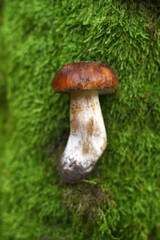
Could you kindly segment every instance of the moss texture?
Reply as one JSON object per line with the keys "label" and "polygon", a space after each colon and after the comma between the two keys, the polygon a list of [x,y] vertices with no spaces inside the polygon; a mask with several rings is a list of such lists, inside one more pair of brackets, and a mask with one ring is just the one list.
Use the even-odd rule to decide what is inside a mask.
{"label": "moss texture", "polygon": [[[0,124],[4,126],[0,136],[1,140],[1,150],[2,188],[2,217],[3,221],[1,235],[3,240],[76,240],[104,240],[160,240],[160,100],[160,18],[159,14],[160,6],[159,1],[69,0],[36,0],[32,1],[24,0],[5,0],[3,4],[3,15],[0,30],[1,37],[0,80],[1,94],[0,99],[1,105]],[[100,100],[108,136],[108,146],[104,154],[87,180],[73,186],[62,183],[57,172],[57,166],[69,133],[69,95],[54,94],[51,85],[52,79],[57,71],[65,64],[81,60],[106,62],[117,72],[120,82],[119,93],[113,96],[101,96]],[[4,99],[7,91],[7,103]]]}

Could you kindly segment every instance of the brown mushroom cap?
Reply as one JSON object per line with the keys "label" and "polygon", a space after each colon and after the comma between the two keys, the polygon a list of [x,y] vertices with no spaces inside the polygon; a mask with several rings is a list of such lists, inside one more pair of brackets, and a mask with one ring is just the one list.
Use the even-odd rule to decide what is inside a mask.
{"label": "brown mushroom cap", "polygon": [[105,63],[95,62],[81,61],[83,62],[77,62],[69,64],[66,65],[59,70],[55,76],[52,83],[52,86],[55,92],[64,93],[68,93],[72,91],[84,90],[97,89],[100,93],[104,94],[111,93],[115,92],[118,87],[119,83],[116,73],[106,64]]}

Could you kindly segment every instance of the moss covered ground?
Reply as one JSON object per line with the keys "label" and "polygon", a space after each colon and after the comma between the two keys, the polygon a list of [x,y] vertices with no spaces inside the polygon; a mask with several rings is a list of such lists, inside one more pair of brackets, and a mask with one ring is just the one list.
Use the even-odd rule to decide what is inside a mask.
{"label": "moss covered ground", "polygon": [[[8,240],[105,240],[160,240],[160,100],[160,2],[154,1],[76,0],[4,0],[0,5],[0,116],[0,140],[1,196],[1,240]],[[69,95],[54,94],[51,85],[52,79],[57,71],[64,65],[68,63],[82,60],[106,62],[116,71],[120,82],[119,91],[116,95],[100,96],[100,100],[108,136],[108,147],[93,171],[87,179],[76,185],[68,185],[63,183],[58,176],[57,168],[60,156],[65,146],[69,132]]]}

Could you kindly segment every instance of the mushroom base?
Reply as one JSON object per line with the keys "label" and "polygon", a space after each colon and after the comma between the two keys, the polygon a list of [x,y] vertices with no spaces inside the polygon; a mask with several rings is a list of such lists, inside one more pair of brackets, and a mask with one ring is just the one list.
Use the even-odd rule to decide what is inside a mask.
{"label": "mushroom base", "polygon": [[67,144],[66,148],[63,154],[60,162],[59,171],[61,178],[66,182],[71,183],[75,183],[85,178],[87,174],[91,172],[94,166],[103,153],[106,147],[107,143],[107,139],[105,127],[98,96],[97,90],[86,90],[84,91],[76,91],[71,93],[70,106],[70,135]]}

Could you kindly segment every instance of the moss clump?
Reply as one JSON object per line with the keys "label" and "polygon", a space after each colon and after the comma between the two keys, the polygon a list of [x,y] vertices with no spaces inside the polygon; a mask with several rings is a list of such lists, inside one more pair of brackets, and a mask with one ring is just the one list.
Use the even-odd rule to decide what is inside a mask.
{"label": "moss clump", "polygon": [[[159,151],[160,135],[160,94],[159,90],[160,76],[160,59],[159,2],[143,1],[85,0],[64,0],[60,1],[42,0],[29,1],[25,0],[4,0],[2,21],[0,29],[1,35],[1,65],[0,86],[5,90],[0,93],[0,99],[4,99],[4,92],[7,91],[7,102],[2,100],[3,111],[0,119],[7,119],[5,130],[1,135],[1,143],[2,188],[3,198],[2,205],[3,211],[2,240],[14,239],[19,240],[26,239],[81,240],[88,239],[93,240],[114,239],[139,240],[160,240],[160,213],[159,209],[160,189],[160,155]],[[93,172],[85,182],[72,186],[63,184],[59,178],[57,171],[57,166],[69,132],[69,95],[54,94],[51,85],[54,74],[65,64],[81,60],[106,62],[117,72],[120,82],[119,93],[114,96],[101,96],[100,100],[108,134],[108,147]]]}

